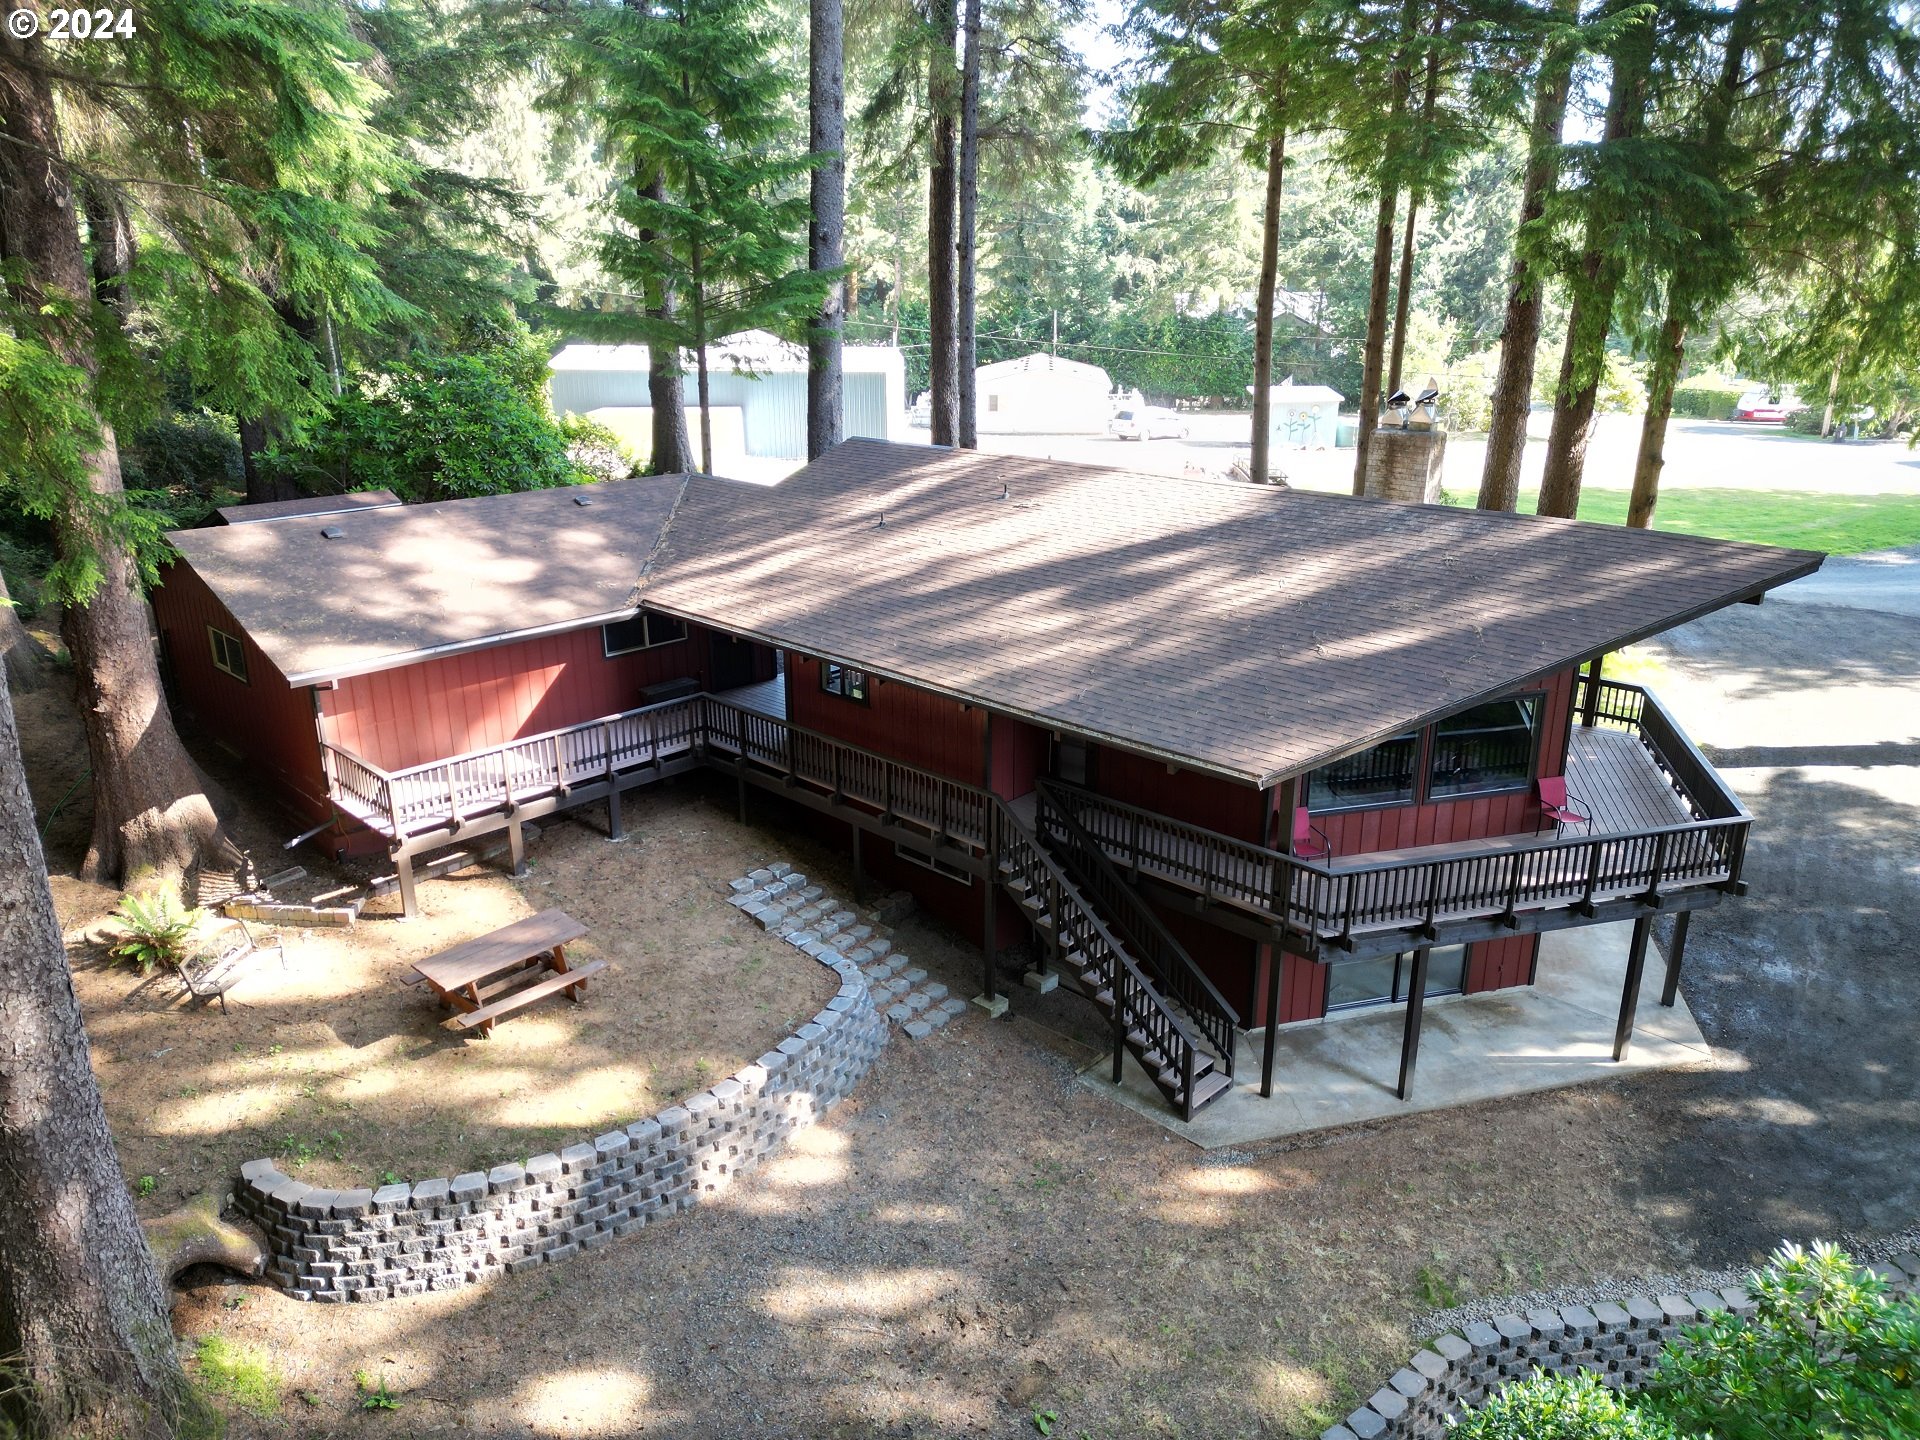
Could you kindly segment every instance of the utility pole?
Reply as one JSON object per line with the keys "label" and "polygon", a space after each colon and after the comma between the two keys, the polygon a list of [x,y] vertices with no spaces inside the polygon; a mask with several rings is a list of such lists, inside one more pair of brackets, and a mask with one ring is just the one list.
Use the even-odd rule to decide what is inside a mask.
{"label": "utility pole", "polygon": [[1058,313],[1057,308],[1052,311],[1052,333],[1050,354],[1057,358],[1058,342]]}

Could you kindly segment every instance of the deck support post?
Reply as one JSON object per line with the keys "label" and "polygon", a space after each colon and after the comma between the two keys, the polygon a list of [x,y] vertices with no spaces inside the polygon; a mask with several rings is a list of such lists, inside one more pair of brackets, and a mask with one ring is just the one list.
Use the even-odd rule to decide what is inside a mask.
{"label": "deck support post", "polygon": [[398,884],[402,905],[402,919],[412,919],[418,915],[418,909],[415,880],[411,855],[403,850],[396,855]]}
{"label": "deck support post", "polygon": [[1403,1102],[1409,1100],[1415,1072],[1421,1031],[1430,951],[1428,947],[1415,949],[1403,1033],[1403,1043],[1396,1096]]}
{"label": "deck support post", "polygon": [[739,822],[743,825],[747,823],[747,786],[744,771],[745,760],[744,751],[737,761],[735,773],[737,792],[737,814]]}
{"label": "deck support post", "polygon": [[619,841],[625,838],[622,815],[620,790],[617,784],[610,780],[607,800],[609,835],[609,841]]}
{"label": "deck support post", "polygon": [[1635,1015],[1652,921],[1651,915],[1642,915],[1634,923],[1620,1010],[1616,1026],[1613,1055],[1616,1062],[1623,1058],[1633,1031]]}
{"label": "deck support post", "polygon": [[1584,728],[1594,728],[1597,718],[1604,656],[1596,656],[1588,663],[1587,682],[1582,709],[1581,723]]}
{"label": "deck support post", "polygon": [[1271,1098],[1277,1046],[1277,1034],[1281,1011],[1281,980],[1284,963],[1284,953],[1278,946],[1269,946],[1268,987],[1266,1014],[1266,1031],[1262,1061],[1262,1073],[1260,1093],[1263,1098]]}
{"label": "deck support post", "polygon": [[521,821],[516,817],[509,816],[507,824],[511,873],[515,878],[524,878],[527,873],[524,831]]}
{"label": "deck support post", "polygon": [[983,995],[989,1008],[998,997],[996,880],[997,870],[997,856],[990,853],[988,857],[988,872],[982,879],[984,891],[983,908]]}
{"label": "deck support post", "polygon": [[866,889],[866,882],[863,858],[863,833],[859,824],[850,824],[853,885],[853,897],[857,905],[863,903]]}
{"label": "deck support post", "polygon": [[1685,910],[1676,915],[1673,933],[1668,950],[1665,977],[1660,1002],[1662,1006],[1670,1008],[1676,1003],[1677,989],[1690,924],[1691,910]]}

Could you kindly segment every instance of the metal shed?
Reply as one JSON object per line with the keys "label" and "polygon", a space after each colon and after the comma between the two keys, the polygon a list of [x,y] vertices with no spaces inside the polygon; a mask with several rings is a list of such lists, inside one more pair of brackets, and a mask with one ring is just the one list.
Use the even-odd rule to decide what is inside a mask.
{"label": "metal shed", "polygon": [[[806,455],[806,351],[765,332],[752,331],[715,343],[708,351],[710,406],[717,412],[738,412],[737,426],[724,414],[715,417],[716,448],[724,451],[732,434],[747,456],[800,459]],[[573,343],[560,350],[551,361],[550,397],[555,412],[592,415],[601,410],[643,411],[649,408],[648,379],[648,346]],[[880,439],[902,439],[905,427],[904,362],[896,347],[846,345],[842,351],[845,436]],[[683,399],[690,413],[699,402],[693,357],[684,357]]]}

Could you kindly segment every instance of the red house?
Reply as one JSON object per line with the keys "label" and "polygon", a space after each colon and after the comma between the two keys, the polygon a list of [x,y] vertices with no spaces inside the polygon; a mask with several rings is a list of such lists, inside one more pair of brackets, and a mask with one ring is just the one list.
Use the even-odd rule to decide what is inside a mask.
{"label": "red house", "polygon": [[322,844],[391,850],[411,914],[415,855],[504,827],[560,809],[602,802],[617,836],[622,791],[700,765],[798,800],[846,828],[858,864],[986,942],[985,995],[996,993],[999,952],[1030,933],[1043,963],[1085,992],[1185,1115],[1231,1086],[1235,1033],[1265,1028],[1269,1094],[1274,1027],[1351,1006],[1407,1004],[1406,1089],[1425,996],[1529,984],[1543,931],[1635,919],[1618,1044],[1625,1045],[1654,913],[1679,916],[1665,983],[1670,1000],[1691,912],[1739,892],[1748,813],[1650,693],[1600,678],[1605,653],[1812,572],[1821,555],[1623,528],[1194,481],[966,452],[852,440],[775,488],[676,476],[433,504],[276,515],[173,536],[181,554],[153,603],[181,703],[277,779]]}

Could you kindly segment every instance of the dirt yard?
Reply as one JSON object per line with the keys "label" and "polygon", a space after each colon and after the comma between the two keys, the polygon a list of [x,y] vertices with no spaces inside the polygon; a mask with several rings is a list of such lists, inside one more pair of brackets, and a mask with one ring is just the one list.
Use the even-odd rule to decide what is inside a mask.
{"label": "dirt yard", "polygon": [[[54,843],[55,894],[111,1124],[143,1214],[165,1213],[195,1193],[230,1183],[245,1159],[272,1155],[286,1172],[320,1186],[347,1187],[454,1174],[561,1147],[646,1114],[752,1060],[816,1011],[839,983],[827,970],[760,931],[725,902],[728,881],[781,853],[710,806],[649,794],[630,804],[635,838],[616,846],[585,824],[560,818],[533,843],[525,880],[484,864],[420,886],[422,916],[402,922],[397,896],[374,900],[353,929],[252,926],[259,939],[280,938],[286,962],[260,955],[228,997],[230,1013],[187,1000],[172,973],[141,974],[106,957],[101,920],[116,895],[71,879],[85,836],[84,803]],[[556,996],[502,1022],[490,1040],[453,1034],[427,988],[403,983],[415,960],[544,908],[561,908],[587,926],[590,937],[569,947],[570,960],[608,959],[578,1006]],[[270,871],[283,827],[249,798],[223,809]],[[26,728],[42,737],[61,728],[61,698],[25,696]]]}
{"label": "dirt yard", "polygon": [[[851,1101],[718,1203],[564,1264],[482,1287],[375,1306],[316,1307],[204,1271],[186,1277],[175,1320],[185,1341],[220,1335],[254,1360],[279,1400],[273,1414],[235,1410],[233,1434],[295,1436],[1315,1436],[1403,1362],[1422,1314],[1477,1296],[1754,1261],[1782,1237],[1886,1233],[1913,1222],[1914,740],[1908,705],[1917,621],[1768,603],[1682,631],[1659,685],[1686,725],[1710,747],[1757,812],[1752,897],[1706,915],[1694,928],[1686,992],[1725,1065],[1317,1135],[1259,1152],[1198,1152],[1075,1078],[1094,1057],[1089,1013],[1065,996],[1015,995],[1011,1017],[992,1023],[975,1011],[923,1042],[896,1037]],[[578,861],[633,867],[629,914],[658,916],[652,936],[583,914],[618,965],[577,1024],[611,1021],[612,991],[651,993],[673,1015],[668,961],[685,970],[681,995],[711,1001],[708,970],[731,966],[734,995],[752,993],[774,1007],[739,1038],[756,1054],[781,1007],[770,991],[741,989],[758,938],[718,913],[711,934],[676,905],[741,869],[740,858],[784,858],[843,887],[839,866],[784,826],[770,806],[746,828],[693,783],[634,808],[638,847],[609,847],[586,830],[557,824],[533,847],[534,877],[521,885],[493,876],[427,886],[430,915],[478,897],[501,916],[597,893]],[[131,1174],[184,1164],[219,1168],[218,1127],[193,1128],[191,1067],[156,1083],[150,1055],[169,1038],[127,1042],[108,1032],[109,1018],[171,1036],[221,1025],[219,1015],[147,1015],[117,999],[135,988],[84,970],[80,977]],[[313,1106],[259,1057],[207,1051],[205,1074],[286,1087],[262,1107],[260,1133],[320,1133],[344,1079],[318,1074],[330,1107]],[[396,1034],[433,1037],[424,1004],[388,982],[393,1019],[361,1029],[303,998],[275,1024],[336,1024],[303,1052],[394,1044]],[[973,994],[978,953],[914,919],[895,940],[961,995]],[[527,1149],[549,1113],[473,1085],[499,1129]],[[45,746],[29,763],[37,795],[56,797],[79,771]],[[61,913],[80,926],[107,899],[56,876]],[[56,868],[72,871],[78,820],[65,813],[53,829]],[[249,843],[274,846],[297,826],[256,816]],[[421,1147],[433,1170],[466,1163],[458,1141]],[[724,1036],[674,1047],[677,1065],[728,1048]],[[168,1139],[143,1138],[148,1111],[171,1116]],[[672,1085],[657,1056],[632,1083]],[[365,1391],[385,1386],[396,1412],[364,1408]],[[368,920],[367,943],[404,928]],[[715,948],[715,935],[746,934],[739,950]]]}

